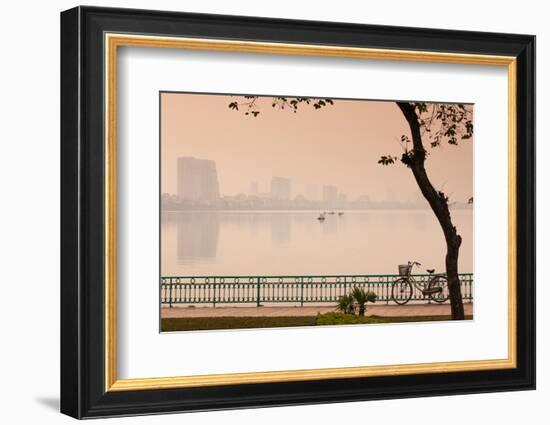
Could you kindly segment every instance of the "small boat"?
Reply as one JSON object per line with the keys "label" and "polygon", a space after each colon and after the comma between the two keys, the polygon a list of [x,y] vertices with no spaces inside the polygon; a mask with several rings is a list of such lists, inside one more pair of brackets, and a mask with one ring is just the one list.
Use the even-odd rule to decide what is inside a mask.
{"label": "small boat", "polygon": [[317,220],[322,221],[326,220],[325,219],[325,215],[324,214],[320,214],[317,218]]}
{"label": "small boat", "polygon": [[344,212],[338,212],[338,216],[343,216],[344,214]]}
{"label": "small boat", "polygon": [[333,211],[329,212],[329,215],[334,215],[335,213],[336,212]]}

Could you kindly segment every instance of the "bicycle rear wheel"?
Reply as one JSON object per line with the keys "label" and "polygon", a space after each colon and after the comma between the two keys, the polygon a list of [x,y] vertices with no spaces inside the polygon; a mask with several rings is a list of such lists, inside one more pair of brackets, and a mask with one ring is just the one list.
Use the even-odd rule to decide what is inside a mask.
{"label": "bicycle rear wheel", "polygon": [[413,290],[412,286],[410,282],[407,278],[401,278],[397,280],[392,284],[392,299],[396,304],[400,305],[404,305],[408,303],[412,297]]}
{"label": "bicycle rear wheel", "polygon": [[449,296],[449,292],[448,288],[447,279],[445,276],[436,276],[431,279],[428,285],[428,290],[432,289],[441,288],[441,291],[435,292],[430,294],[430,299],[438,303],[443,303],[448,300]]}

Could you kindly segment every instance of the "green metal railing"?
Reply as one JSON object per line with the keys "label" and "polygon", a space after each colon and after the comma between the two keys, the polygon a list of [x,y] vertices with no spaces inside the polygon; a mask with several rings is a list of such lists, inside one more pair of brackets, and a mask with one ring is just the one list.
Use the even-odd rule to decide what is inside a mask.
{"label": "green metal railing", "polygon": [[[391,285],[400,275],[345,275],[333,276],[322,276],[199,276],[167,276],[161,277],[160,288],[161,304],[167,304],[171,307],[175,304],[211,304],[215,306],[219,304],[253,304],[260,306],[265,303],[293,303],[301,305],[315,303],[336,303],[341,296],[350,292],[355,286],[373,292],[377,295],[377,302],[389,303],[391,299]],[[461,273],[459,276],[463,300],[470,303],[473,299],[473,273]],[[414,287],[411,301],[419,301],[430,302],[428,297],[423,296],[422,292]],[[419,274],[412,276],[422,286],[426,285],[433,275]]]}

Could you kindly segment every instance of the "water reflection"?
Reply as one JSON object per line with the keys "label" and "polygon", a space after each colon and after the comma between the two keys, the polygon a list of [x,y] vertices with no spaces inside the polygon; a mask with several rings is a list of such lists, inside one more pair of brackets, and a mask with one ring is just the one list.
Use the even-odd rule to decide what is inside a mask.
{"label": "water reflection", "polygon": [[198,260],[211,260],[216,258],[219,236],[220,222],[220,218],[218,214],[205,213],[203,214],[179,214],[176,219],[177,221],[177,258],[179,264],[185,265]]}
{"label": "water reflection", "polygon": [[287,214],[277,214],[270,217],[271,240],[276,243],[283,243],[289,241],[291,236],[291,216]]}
{"label": "water reflection", "polygon": [[341,218],[336,216],[326,216],[329,217],[324,220],[325,221],[320,222],[323,233],[323,234],[328,235],[336,235],[338,231],[339,222]]}
{"label": "water reflection", "polygon": [[[413,259],[423,263],[423,268],[435,268],[439,271],[444,271],[445,244],[441,229],[431,211],[350,211],[341,216],[328,214],[324,221],[317,220],[319,211],[195,211],[163,214],[161,225],[161,274],[166,275],[229,275],[374,274],[395,273],[397,264]],[[453,211],[453,219],[463,239],[459,261],[459,272],[473,272],[473,216],[471,210]]]}

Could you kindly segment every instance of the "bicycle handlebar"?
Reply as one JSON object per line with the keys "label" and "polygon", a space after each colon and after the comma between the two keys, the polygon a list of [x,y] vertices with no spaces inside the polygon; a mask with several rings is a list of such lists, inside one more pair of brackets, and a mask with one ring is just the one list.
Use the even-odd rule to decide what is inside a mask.
{"label": "bicycle handlebar", "polygon": [[420,263],[416,261],[409,261],[408,264],[412,266],[421,266],[421,263]]}

